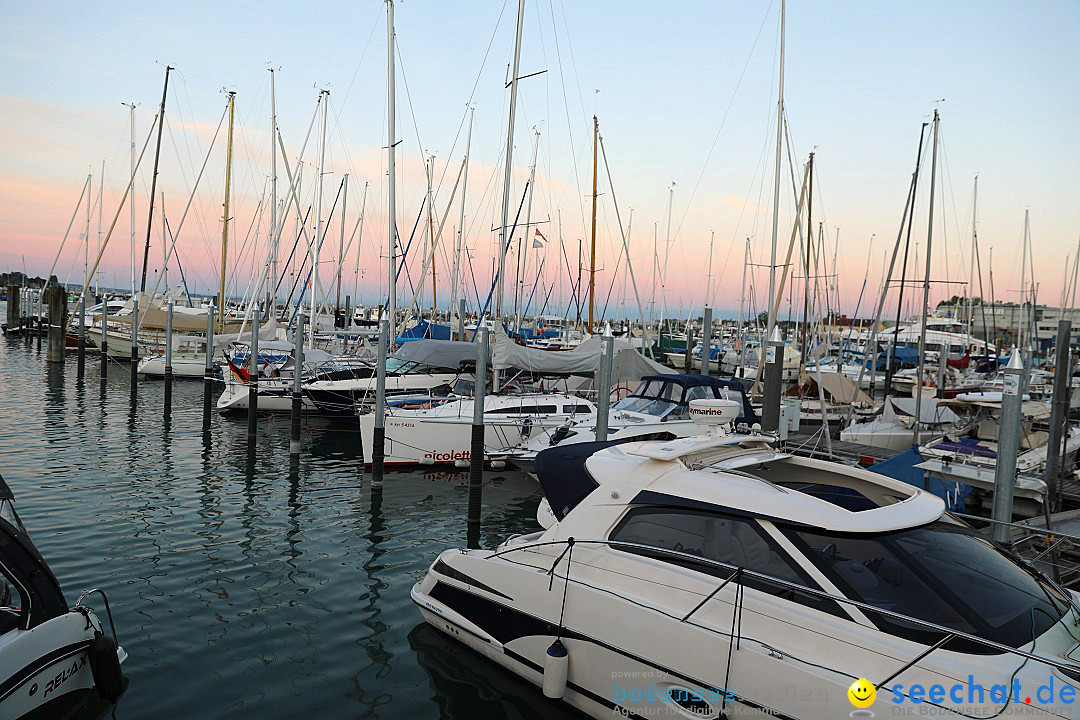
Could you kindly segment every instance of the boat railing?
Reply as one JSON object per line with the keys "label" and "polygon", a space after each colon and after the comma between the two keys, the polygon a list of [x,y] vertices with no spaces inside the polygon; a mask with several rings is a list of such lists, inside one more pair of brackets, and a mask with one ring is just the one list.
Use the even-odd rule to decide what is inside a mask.
{"label": "boat railing", "polygon": [[[605,539],[576,539],[572,537],[565,540],[544,541],[519,545],[497,550],[485,559],[491,560],[516,552],[545,547],[565,547],[548,571],[549,576],[558,577],[567,583],[571,582],[568,559],[566,575],[560,576],[554,571],[568,553],[572,557],[572,548],[576,545],[597,545],[651,556],[660,555],[726,572],[726,577],[689,612],[682,616],[673,615],[667,611],[609,591],[624,600],[737,642],[741,641],[741,614],[744,601],[743,578],[751,578],[786,592],[795,592],[855,608],[863,612],[914,626],[927,631],[943,634],[942,638],[874,686],[879,687],[937,650],[954,640],[966,641],[996,652],[1008,654],[1047,665],[1066,673],[1071,677],[1080,677],[1080,666],[1072,664],[908,615],[776,577],[733,564],[690,553],[645,544]],[[690,618],[732,582],[736,587],[736,595],[733,611],[731,632],[726,632],[695,622]],[[1069,606],[1075,620],[1080,618],[1080,611],[1069,592],[1059,587],[1063,595],[1069,599]]]}

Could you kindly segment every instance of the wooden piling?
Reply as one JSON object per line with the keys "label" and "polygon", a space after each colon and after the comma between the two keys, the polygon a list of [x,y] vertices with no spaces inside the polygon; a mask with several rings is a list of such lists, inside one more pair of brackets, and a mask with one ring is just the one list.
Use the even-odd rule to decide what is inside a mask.
{"label": "wooden piling", "polygon": [[208,323],[206,337],[206,355],[204,371],[203,421],[203,432],[209,431],[211,416],[211,399],[214,380],[214,367],[213,363],[214,349],[214,334],[215,308],[212,304],[208,309]]}
{"label": "wooden piling", "polygon": [[301,390],[303,363],[304,315],[301,313],[297,315],[296,326],[294,333],[294,372],[292,396],[290,436],[290,457],[298,458],[300,450],[300,441],[302,398]]}
{"label": "wooden piling", "polygon": [[47,362],[63,362],[65,355],[67,316],[67,297],[66,290],[57,283],[55,276],[49,278],[49,283],[44,292],[44,300],[48,306],[48,333]]}
{"label": "wooden piling", "polygon": [[[173,383],[173,370],[172,366],[173,352],[173,337],[174,303],[170,299],[167,309],[166,323],[164,380],[165,384],[164,391],[164,413],[167,420],[171,412],[172,393]],[[134,382],[137,375],[133,375],[133,382]],[[133,362],[135,353],[133,351]]]}

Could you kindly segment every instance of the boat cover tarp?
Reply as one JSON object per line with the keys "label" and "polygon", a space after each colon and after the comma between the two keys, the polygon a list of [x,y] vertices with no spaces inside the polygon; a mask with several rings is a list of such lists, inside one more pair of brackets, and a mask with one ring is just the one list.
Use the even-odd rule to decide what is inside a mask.
{"label": "boat cover tarp", "polygon": [[[252,337],[250,321],[245,332],[233,332],[214,335],[214,346],[218,347],[231,344],[249,345]],[[260,344],[264,341],[273,341],[277,339],[278,322],[272,318],[260,325],[258,335]],[[202,328],[205,333],[206,319],[204,315]],[[240,323],[235,325],[235,329],[240,329]],[[226,328],[234,327],[227,324]]]}
{"label": "boat cover tarp", "polygon": [[[937,398],[922,397],[919,411],[920,423],[931,425],[955,424],[960,422],[960,417],[948,407],[939,403]],[[897,414],[914,417],[916,408],[916,398],[902,396],[898,397],[890,396],[886,401]]]}
{"label": "boat cover tarp", "polygon": [[408,343],[421,339],[428,339],[449,341],[452,337],[451,328],[446,325],[433,324],[424,319],[420,319],[417,324],[402,333],[396,340],[399,345]]}
{"label": "boat cover tarp", "polygon": [[[869,470],[878,474],[895,479],[921,489],[925,488],[924,471],[915,465],[924,461],[916,449],[911,449],[870,467]],[[949,511],[964,511],[964,498],[972,491],[970,486],[957,483],[948,483],[937,477],[931,477],[929,481],[929,492],[942,499]]]}
{"label": "boat cover tarp", "polygon": [[534,468],[539,482],[553,514],[560,521],[599,485],[588,473],[585,466],[587,459],[600,450],[625,442],[632,441],[632,439],[598,441],[558,445],[544,450],[536,454]]}
{"label": "boat cover tarp", "polygon": [[418,339],[411,342],[407,342],[394,352],[392,357],[399,360],[416,362],[436,367],[458,369],[462,362],[476,363],[478,355],[478,345],[469,342],[431,339]]}
{"label": "boat cover tarp", "polygon": [[[873,406],[875,402],[868,395],[857,387],[855,382],[842,373],[838,372],[819,372],[804,373],[803,380],[805,387],[803,395],[817,400],[817,384],[819,383],[827,401],[837,404],[849,404],[854,403],[866,406]],[[790,395],[798,394],[799,389],[796,385],[786,393]]]}
{"label": "boat cover tarp", "polygon": [[[493,368],[498,369],[515,368],[526,372],[589,376],[590,380],[582,383],[572,390],[586,390],[591,384],[591,377],[599,371],[602,356],[602,339],[598,336],[589,337],[575,349],[566,351],[552,351],[518,345],[510,337],[496,332],[493,336]],[[673,373],[671,369],[647,358],[635,349],[631,341],[615,337],[611,381],[613,386],[625,383],[635,383],[644,375]]]}

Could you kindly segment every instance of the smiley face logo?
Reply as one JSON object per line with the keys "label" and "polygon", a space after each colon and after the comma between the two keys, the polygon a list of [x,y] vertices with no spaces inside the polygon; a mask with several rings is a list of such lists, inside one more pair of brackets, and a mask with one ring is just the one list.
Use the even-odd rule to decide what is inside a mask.
{"label": "smiley face logo", "polygon": [[848,690],[848,698],[852,705],[857,708],[868,708],[873,704],[876,698],[876,688],[871,682],[862,678],[860,678],[851,684]]}

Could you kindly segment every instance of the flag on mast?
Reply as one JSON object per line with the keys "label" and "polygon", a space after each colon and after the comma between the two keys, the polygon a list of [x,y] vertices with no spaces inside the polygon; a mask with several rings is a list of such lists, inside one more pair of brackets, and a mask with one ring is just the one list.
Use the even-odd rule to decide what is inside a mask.
{"label": "flag on mast", "polygon": [[[542,234],[538,228],[534,228],[535,233],[533,243],[533,249],[543,248],[543,242],[547,242],[547,238]],[[538,235],[540,239],[536,239]]]}

